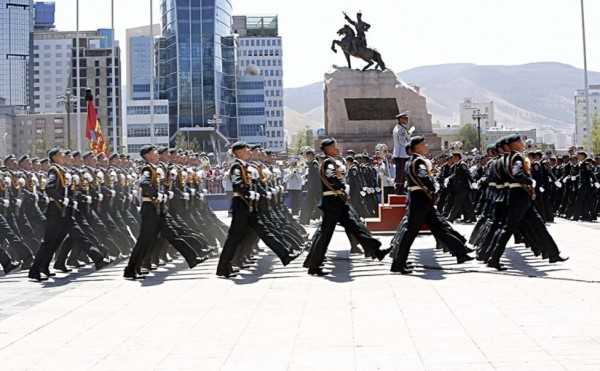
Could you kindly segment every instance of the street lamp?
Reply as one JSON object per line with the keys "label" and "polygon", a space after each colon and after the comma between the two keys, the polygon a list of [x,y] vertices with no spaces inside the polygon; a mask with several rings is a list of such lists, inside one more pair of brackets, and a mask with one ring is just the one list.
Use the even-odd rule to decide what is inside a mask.
{"label": "street lamp", "polygon": [[57,99],[59,102],[64,104],[67,117],[67,148],[71,148],[71,117],[70,117],[73,107],[73,106],[77,106],[77,102],[72,101],[73,96],[70,90],[67,90],[63,96],[57,96]]}
{"label": "street lamp", "polygon": [[487,119],[489,114],[483,113],[478,109],[473,110],[473,116],[472,116],[474,120],[477,120],[478,142],[478,149],[482,154],[481,137],[481,120],[483,119]]}

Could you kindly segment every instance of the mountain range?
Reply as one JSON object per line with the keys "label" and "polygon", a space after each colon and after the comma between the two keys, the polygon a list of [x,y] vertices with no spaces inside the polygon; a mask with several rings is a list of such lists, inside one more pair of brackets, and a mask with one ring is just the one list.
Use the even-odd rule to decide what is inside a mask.
{"label": "mountain range", "polygon": [[[530,129],[552,129],[570,134],[574,127],[574,92],[583,87],[583,70],[564,64],[552,62],[540,62],[521,65],[505,66],[465,64],[445,64],[419,67],[400,72],[397,76],[405,82],[419,86],[422,92],[427,98],[428,108],[433,116],[433,122],[448,123],[457,123],[458,119],[459,104],[466,98],[470,98],[474,101],[494,101],[497,123],[507,128]],[[301,87],[284,90],[284,102],[286,106],[286,128],[290,136],[303,127],[318,128],[323,127],[323,82],[318,82]],[[589,72],[589,84],[600,83],[600,72]]]}

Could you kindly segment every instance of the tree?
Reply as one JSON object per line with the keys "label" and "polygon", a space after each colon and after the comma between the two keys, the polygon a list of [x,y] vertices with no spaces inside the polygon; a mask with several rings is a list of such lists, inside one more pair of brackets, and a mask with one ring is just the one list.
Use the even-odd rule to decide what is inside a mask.
{"label": "tree", "polygon": [[600,116],[596,115],[594,115],[591,133],[591,144],[592,152],[596,155],[600,155]]}
{"label": "tree", "polygon": [[473,149],[478,147],[478,134],[477,130],[474,125],[468,124],[464,124],[460,129],[458,135],[459,139],[463,144],[463,151],[470,151]]}
{"label": "tree", "polygon": [[305,128],[298,131],[292,137],[292,144],[289,149],[290,154],[300,154],[302,148],[306,146],[313,146],[314,137],[313,132],[307,125]]}

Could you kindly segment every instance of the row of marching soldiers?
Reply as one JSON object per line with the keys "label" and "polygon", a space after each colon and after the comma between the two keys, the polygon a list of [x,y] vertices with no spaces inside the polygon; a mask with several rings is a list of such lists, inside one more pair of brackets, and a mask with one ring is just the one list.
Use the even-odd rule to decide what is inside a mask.
{"label": "row of marching soldiers", "polygon": [[[576,221],[595,221],[600,211],[600,158],[593,159],[584,151],[573,152],[557,157],[550,152],[545,154],[539,150],[527,152],[527,158],[530,168],[531,177],[535,180],[534,193],[534,206],[545,222],[553,222],[556,216]],[[446,158],[442,158],[437,179],[440,185],[437,205],[442,214],[452,222],[462,218],[464,222],[473,223],[483,213],[486,202],[487,188],[490,182],[487,175],[487,170],[496,155],[500,142],[487,148],[487,156],[475,160],[470,164],[462,158],[462,154],[454,153]]]}
{"label": "row of marching soldiers", "polygon": [[[0,171],[0,263],[5,274],[20,269],[29,269],[29,278],[40,282],[56,275],[51,269],[67,273],[73,269],[92,264],[98,269],[129,257],[141,232],[139,210],[142,204],[138,188],[139,166],[123,155],[96,155],[90,152],[83,153],[56,148],[49,150],[47,159],[7,156]],[[169,230],[174,234],[163,233],[155,239],[136,267],[136,273],[145,273],[173,259],[173,249],[166,240],[185,257],[190,266],[194,266],[216,250],[217,241],[224,241],[227,229],[209,209],[203,191],[198,189],[200,172],[196,171],[200,161],[197,157],[164,148],[161,152],[160,182],[166,193],[163,206],[170,208]],[[200,229],[205,223],[210,227]]]}

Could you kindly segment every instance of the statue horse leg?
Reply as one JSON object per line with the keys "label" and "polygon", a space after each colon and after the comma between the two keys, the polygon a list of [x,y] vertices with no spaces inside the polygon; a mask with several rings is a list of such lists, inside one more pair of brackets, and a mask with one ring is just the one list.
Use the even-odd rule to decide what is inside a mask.
{"label": "statue horse leg", "polygon": [[341,46],[341,44],[339,40],[334,40],[332,41],[331,50],[335,53],[337,53],[336,45]]}
{"label": "statue horse leg", "polygon": [[351,61],[351,57],[349,53],[347,52],[345,52],[345,56],[347,60],[348,68],[351,69],[352,69]]}

